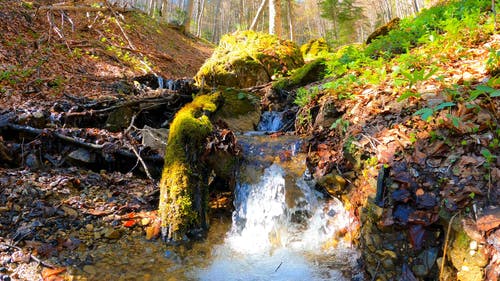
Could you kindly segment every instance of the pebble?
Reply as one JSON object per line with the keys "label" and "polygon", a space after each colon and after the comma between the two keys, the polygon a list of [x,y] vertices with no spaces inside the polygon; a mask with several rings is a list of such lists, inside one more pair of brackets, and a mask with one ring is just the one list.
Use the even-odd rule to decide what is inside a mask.
{"label": "pebble", "polygon": [[94,226],[91,224],[87,224],[85,227],[87,231],[93,231],[94,230]]}
{"label": "pebble", "polygon": [[477,242],[478,241],[473,240],[471,241],[469,246],[470,250],[477,250],[478,247]]}
{"label": "pebble", "polygon": [[95,267],[91,265],[86,265],[83,267],[83,271],[89,274],[95,274],[97,272]]}
{"label": "pebble", "polygon": [[117,239],[121,237],[121,235],[120,231],[112,228],[107,228],[104,233],[104,237],[110,239]]}

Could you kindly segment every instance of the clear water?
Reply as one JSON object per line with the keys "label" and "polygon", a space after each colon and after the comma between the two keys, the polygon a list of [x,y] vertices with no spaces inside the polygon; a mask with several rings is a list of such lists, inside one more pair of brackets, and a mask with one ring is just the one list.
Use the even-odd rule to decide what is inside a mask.
{"label": "clear water", "polygon": [[[305,165],[305,155],[300,153],[301,140],[291,136],[272,138],[268,136],[239,136],[247,161],[241,166],[239,180],[235,191],[234,212],[232,218],[225,216],[212,216],[210,230],[206,240],[176,247],[166,245],[160,241],[146,241],[142,232],[138,230],[115,241],[109,241],[99,245],[90,254],[92,262],[88,267],[70,269],[68,273],[75,280],[222,280],[226,281],[307,280],[362,280],[355,263],[360,253],[342,238],[342,233],[348,232],[352,219],[337,199],[324,197],[313,188],[313,183],[304,179]],[[79,260],[89,260],[89,251],[76,252]]]}
{"label": "clear water", "polygon": [[222,244],[214,246],[210,264],[204,268],[199,268],[190,273],[190,277],[197,280],[351,280],[358,255],[357,251],[339,237],[339,233],[343,233],[348,229],[352,219],[339,200],[332,198],[325,198],[313,188],[313,183],[305,180],[302,176],[305,164],[303,155],[296,152],[301,140],[290,138],[281,140],[281,150],[290,150],[291,157],[284,159],[278,156],[280,150],[276,148],[277,143],[255,142],[255,137],[240,140],[250,159],[242,169],[245,174],[259,175],[259,171],[249,172],[249,169],[263,170],[258,177],[241,177],[235,191],[235,210],[232,217],[232,224]]}

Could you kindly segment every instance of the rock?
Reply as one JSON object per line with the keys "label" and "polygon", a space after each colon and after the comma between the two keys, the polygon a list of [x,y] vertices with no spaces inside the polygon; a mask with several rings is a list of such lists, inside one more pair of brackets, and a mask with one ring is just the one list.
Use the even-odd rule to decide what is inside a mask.
{"label": "rock", "polygon": [[300,47],[300,50],[305,60],[312,60],[321,57],[325,56],[330,50],[329,46],[324,38],[319,38],[315,39],[312,39],[307,42]]}
{"label": "rock", "polygon": [[433,247],[426,250],[419,254],[415,263],[417,264],[412,267],[414,273],[419,277],[424,277],[428,275],[432,268],[435,264],[437,258],[438,252],[438,248]]}
{"label": "rock", "polygon": [[330,194],[330,195],[335,196],[342,194],[346,192],[345,187],[347,182],[346,181],[343,177],[339,175],[334,172],[332,172],[320,178],[317,180],[317,184]]}
{"label": "rock", "polygon": [[87,231],[93,231],[94,230],[94,226],[91,224],[87,224],[85,227]]}
{"label": "rock", "polygon": [[285,40],[280,40],[277,36],[251,31],[239,31],[232,34],[223,36],[213,54],[204,64],[195,76],[195,80],[198,85],[221,86],[243,88],[250,87],[266,83],[270,81],[272,76],[276,74],[281,75],[285,75],[289,71],[305,64],[299,49],[293,42]]}
{"label": "rock", "polygon": [[25,162],[25,164],[29,169],[34,170],[41,168],[41,164],[39,160],[39,158],[35,153],[31,153],[27,155]]}
{"label": "rock", "polygon": [[497,208],[488,208],[484,209],[483,214],[480,215],[476,222],[477,228],[480,231],[488,231],[497,227],[500,226],[500,208],[496,207]]}
{"label": "rock", "polygon": [[221,120],[227,124],[230,130],[237,132],[241,132],[254,131],[260,119],[259,97],[258,97],[251,93],[240,90],[231,89],[227,89],[219,92],[222,96],[223,101],[213,118],[215,120]]}
{"label": "rock", "polygon": [[84,148],[79,148],[79,149],[72,151],[68,156],[68,158],[78,162],[81,162],[89,164],[95,162],[95,154]]}
{"label": "rock", "polygon": [[379,37],[387,35],[390,31],[399,27],[400,19],[398,18],[394,18],[387,23],[379,27],[373,32],[369,35],[366,41],[367,45],[371,43],[371,42]]}
{"label": "rock", "polygon": [[321,80],[325,75],[326,66],[325,65],[326,61],[323,57],[310,62],[297,69],[293,72],[291,76],[281,78],[276,81],[272,83],[272,89],[279,90],[288,90],[309,84],[316,81]]}
{"label": "rock", "polygon": [[86,265],[83,267],[83,271],[91,275],[95,275],[97,272],[97,270],[95,266],[90,265]]}
{"label": "rock", "polygon": [[168,137],[169,131],[168,129],[160,128],[156,129],[148,126],[147,125],[141,130],[142,132],[142,144],[145,146],[152,148],[152,149],[157,151],[161,154],[159,155],[164,155],[165,153],[165,148],[167,144]]}
{"label": "rock", "polygon": [[119,239],[121,236],[121,232],[119,230],[112,228],[108,228],[104,230],[104,237],[110,239]]}
{"label": "rock", "polygon": [[459,280],[466,281],[483,280],[484,274],[484,268],[488,262],[488,257],[483,248],[479,248],[477,251],[470,251],[470,244],[471,240],[463,230],[461,230],[455,234],[455,238],[449,250],[449,258],[457,271],[457,279]]}
{"label": "rock", "polygon": [[[321,106],[317,115],[314,122],[314,127],[319,128],[323,128],[327,129],[331,127],[334,122],[341,116],[341,114],[337,109],[335,104],[333,100],[330,96],[328,99],[321,102]],[[342,130],[341,126],[338,126],[339,127],[334,129],[338,130]]]}
{"label": "rock", "polygon": [[130,124],[135,112],[134,111],[131,107],[125,106],[117,109],[112,112],[111,112],[106,121],[106,123],[105,128],[113,132],[116,132],[128,127]]}

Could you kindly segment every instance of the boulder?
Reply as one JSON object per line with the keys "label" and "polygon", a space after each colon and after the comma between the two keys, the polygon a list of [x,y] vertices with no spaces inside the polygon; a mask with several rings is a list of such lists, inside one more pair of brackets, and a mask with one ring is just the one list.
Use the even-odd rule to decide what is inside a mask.
{"label": "boulder", "polygon": [[329,53],[330,49],[325,39],[323,38],[319,38],[315,39],[312,39],[307,42],[300,47],[300,50],[303,56],[306,61],[313,60],[318,58],[323,57]]}
{"label": "boulder", "polygon": [[211,58],[206,61],[195,76],[195,80],[198,85],[205,85],[213,87],[218,86],[222,86],[244,88],[262,84],[271,81],[273,75],[285,75],[289,71],[305,64],[299,49],[293,42],[286,40],[281,40],[277,37],[273,35],[251,31],[239,31],[232,34],[223,36],[218,46],[215,50]]}
{"label": "boulder", "polygon": [[251,93],[239,90],[229,88],[218,92],[222,97],[222,104],[215,114],[213,118],[216,121],[221,120],[228,125],[229,129],[236,132],[254,131],[260,119],[259,98]]}
{"label": "boulder", "polygon": [[370,44],[371,42],[379,37],[387,35],[390,31],[399,27],[400,19],[398,18],[394,18],[385,24],[379,27],[369,35],[366,41],[366,44]]}

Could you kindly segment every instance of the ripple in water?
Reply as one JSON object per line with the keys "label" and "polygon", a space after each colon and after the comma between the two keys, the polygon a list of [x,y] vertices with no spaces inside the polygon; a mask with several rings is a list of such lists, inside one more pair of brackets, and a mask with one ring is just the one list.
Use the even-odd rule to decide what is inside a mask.
{"label": "ripple in water", "polygon": [[338,232],[348,230],[352,219],[337,199],[325,199],[304,180],[300,179],[294,182],[293,186],[287,186],[285,170],[276,163],[265,169],[264,174],[259,182],[252,184],[240,183],[235,190],[235,209],[233,216],[232,228],[227,235],[223,244],[214,247],[210,265],[193,273],[194,278],[200,280],[289,280],[350,280],[359,254],[343,241],[337,242]]}

